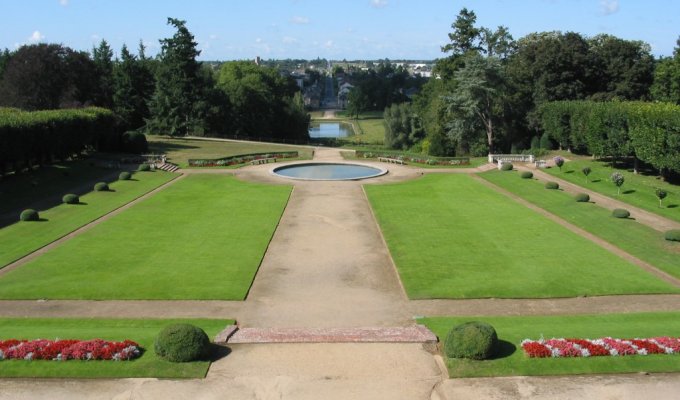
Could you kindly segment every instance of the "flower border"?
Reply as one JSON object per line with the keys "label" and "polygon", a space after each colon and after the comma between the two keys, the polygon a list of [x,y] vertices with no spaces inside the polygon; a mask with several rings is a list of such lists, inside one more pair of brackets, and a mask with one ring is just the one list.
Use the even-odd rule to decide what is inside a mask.
{"label": "flower border", "polygon": [[10,339],[4,341],[0,340],[0,360],[51,360],[55,361],[78,360],[112,360],[116,361],[131,360],[140,357],[142,348],[136,343],[130,340],[125,340],[121,342],[107,341],[101,339],[83,340],[47,340],[43,339],[31,340],[24,340]]}
{"label": "flower border", "polygon": [[631,339],[621,339],[609,337],[595,339],[554,338],[546,340],[542,338],[538,340],[525,339],[520,343],[527,356],[531,358],[544,358],[551,357],[555,358],[570,357],[618,356],[660,354],[680,354],[680,338],[668,337],[639,338]]}

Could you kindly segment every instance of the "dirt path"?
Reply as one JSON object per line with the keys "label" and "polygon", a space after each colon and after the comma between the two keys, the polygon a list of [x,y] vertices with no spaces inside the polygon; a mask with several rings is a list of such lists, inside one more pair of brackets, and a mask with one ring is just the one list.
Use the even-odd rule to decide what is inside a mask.
{"label": "dirt path", "polygon": [[554,181],[559,183],[561,189],[570,194],[583,193],[585,192],[589,194],[591,201],[604,208],[612,210],[616,208],[622,208],[630,211],[632,218],[635,218],[636,222],[646,225],[658,231],[664,232],[671,229],[680,229],[680,223],[666,218],[626,203],[598,193],[590,190],[586,187],[579,186],[549,174],[537,169],[520,166],[517,169],[524,170],[528,170],[534,172],[534,177],[542,181]]}

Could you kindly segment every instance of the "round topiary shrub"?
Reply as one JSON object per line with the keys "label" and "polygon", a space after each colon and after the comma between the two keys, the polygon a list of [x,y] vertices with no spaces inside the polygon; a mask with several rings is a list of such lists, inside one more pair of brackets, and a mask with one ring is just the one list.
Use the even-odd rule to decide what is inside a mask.
{"label": "round topiary shrub", "polygon": [[108,191],[109,189],[109,187],[107,183],[105,182],[99,182],[94,185],[94,190],[97,191]]}
{"label": "round topiary shrub", "polygon": [[129,180],[131,177],[132,176],[130,172],[124,171],[119,174],[119,180]]}
{"label": "round topiary shrub", "polygon": [[142,163],[144,164],[140,164],[138,168],[138,171],[150,171],[150,165],[146,163]]}
{"label": "round topiary shrub", "polygon": [[533,178],[533,173],[529,171],[525,171],[521,173],[520,176],[523,179],[529,179]]}
{"label": "round topiary shrub", "polygon": [[624,209],[614,209],[612,212],[612,216],[618,218],[627,218],[630,216],[630,212]]}
{"label": "round topiary shrub", "polygon": [[667,231],[666,231],[664,235],[665,239],[671,241],[676,241],[680,242],[680,229],[675,229]]}
{"label": "round topiary shrub", "polygon": [[545,187],[547,189],[549,189],[554,190],[559,189],[559,185],[557,182],[549,181],[550,182],[546,182]]}
{"label": "round topiary shrub", "polygon": [[588,194],[584,193],[579,193],[575,195],[575,198],[576,202],[589,202],[590,198]]}
{"label": "round topiary shrub", "polygon": [[503,163],[501,167],[501,171],[509,171],[513,170],[514,167],[512,163]]}
{"label": "round topiary shrub", "polygon": [[63,203],[68,204],[78,204],[79,202],[79,196],[75,194],[65,194],[62,199]]}
{"label": "round topiary shrub", "polygon": [[155,341],[154,346],[156,354],[165,359],[172,362],[188,362],[202,359],[208,356],[210,345],[210,341],[207,335],[201,328],[188,324],[175,324],[166,327],[160,332]]}
{"label": "round topiary shrub", "polygon": [[39,214],[36,210],[32,209],[27,209],[23,211],[22,211],[20,215],[20,220],[23,221],[38,221],[39,219]]}
{"label": "round topiary shrub", "polygon": [[465,358],[478,360],[489,359],[496,353],[498,345],[497,333],[493,327],[487,323],[474,321],[462,324],[452,328],[447,337],[445,343],[445,353],[450,358]]}

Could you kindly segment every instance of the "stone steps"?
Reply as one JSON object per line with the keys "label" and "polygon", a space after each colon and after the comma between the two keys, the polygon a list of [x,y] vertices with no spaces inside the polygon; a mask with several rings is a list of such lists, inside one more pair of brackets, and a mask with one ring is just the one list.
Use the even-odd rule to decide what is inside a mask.
{"label": "stone steps", "polygon": [[422,325],[417,325],[406,327],[376,327],[354,328],[241,328],[234,325],[228,327],[216,337],[215,342],[219,344],[245,344],[268,343],[437,343],[437,337],[429,329]]}
{"label": "stone steps", "polygon": [[179,166],[175,164],[167,162],[164,163],[159,165],[155,168],[169,172],[174,172],[178,170],[179,168]]}

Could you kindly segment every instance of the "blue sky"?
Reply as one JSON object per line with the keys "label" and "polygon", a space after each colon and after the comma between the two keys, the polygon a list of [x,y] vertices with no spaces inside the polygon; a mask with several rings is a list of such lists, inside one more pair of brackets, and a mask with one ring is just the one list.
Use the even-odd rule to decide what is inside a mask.
{"label": "blue sky", "polygon": [[79,50],[89,50],[104,37],[117,53],[124,42],[135,50],[140,39],[146,44],[151,55],[158,51],[158,39],[171,36],[173,31],[166,23],[167,16],[184,19],[202,49],[201,60],[251,59],[258,55],[265,59],[271,58],[390,59],[430,59],[441,57],[440,46],[446,43],[451,24],[462,7],[474,10],[478,17],[478,25],[493,28],[506,25],[516,39],[532,32],[557,30],[574,31],[590,36],[600,33],[612,34],[625,39],[643,40],[651,45],[652,53],[658,56],[671,55],[680,31],[680,0],[342,0],[338,1],[316,0],[34,0],[0,0],[2,23],[0,27],[0,47],[14,49],[22,44],[40,42],[60,43]]}

